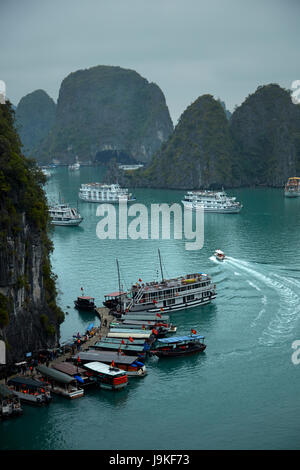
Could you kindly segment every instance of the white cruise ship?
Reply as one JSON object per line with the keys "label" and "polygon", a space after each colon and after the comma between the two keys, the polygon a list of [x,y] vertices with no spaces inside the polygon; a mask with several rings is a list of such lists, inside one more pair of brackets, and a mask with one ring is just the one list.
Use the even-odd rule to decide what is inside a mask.
{"label": "white cruise ship", "polygon": [[52,225],[68,226],[77,226],[81,223],[83,219],[76,208],[70,208],[68,204],[62,203],[64,204],[58,204],[54,205],[49,208],[49,213],[51,220]]}
{"label": "white cruise ship", "polygon": [[225,191],[212,191],[204,190],[202,191],[189,191],[182,202],[185,207],[192,210],[202,209],[206,212],[217,213],[239,213],[243,207],[241,203],[237,202],[235,197],[230,197],[226,195]]}
{"label": "white cruise ship", "polygon": [[153,313],[170,312],[208,304],[212,300],[216,298],[216,286],[208,274],[198,272],[170,279],[165,279],[163,273],[161,264],[161,272],[162,278],[160,282],[155,281],[143,283],[141,279],[130,288],[129,292],[123,292],[119,283],[119,291],[105,295],[105,299],[103,303],[106,307],[120,313],[146,312]]}
{"label": "white cruise ship", "polygon": [[99,183],[89,183],[85,184],[82,184],[79,190],[79,198],[84,201],[88,202],[99,203],[118,203],[121,201],[125,201],[129,202],[136,201],[132,194],[128,192],[128,189],[124,189],[119,186],[119,184],[111,184],[111,185]]}

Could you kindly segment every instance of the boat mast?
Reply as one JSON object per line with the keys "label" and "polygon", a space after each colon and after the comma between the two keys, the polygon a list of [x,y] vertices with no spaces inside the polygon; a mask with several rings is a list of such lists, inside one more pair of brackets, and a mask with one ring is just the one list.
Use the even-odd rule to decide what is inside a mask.
{"label": "boat mast", "polygon": [[[116,259],[117,267],[118,275],[118,279],[119,293],[121,293],[121,288],[120,273],[119,264],[118,259]],[[122,306],[121,299],[121,295],[119,295],[120,304],[121,312],[121,314],[123,309]]]}
{"label": "boat mast", "polygon": [[160,250],[159,248],[158,250],[160,265],[161,273],[162,281],[163,283],[164,279],[162,265]]}

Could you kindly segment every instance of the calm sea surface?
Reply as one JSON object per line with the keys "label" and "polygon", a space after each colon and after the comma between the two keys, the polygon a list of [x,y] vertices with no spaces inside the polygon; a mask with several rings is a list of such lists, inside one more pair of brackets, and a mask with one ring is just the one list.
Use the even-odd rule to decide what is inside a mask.
{"label": "calm sea surface", "polygon": [[[217,285],[218,298],[209,305],[170,314],[179,334],[185,334],[192,328],[206,337],[206,353],[184,358],[163,359],[151,358],[147,361],[148,375],[141,379],[131,379],[127,389],[118,393],[97,390],[87,391],[84,398],[72,401],[56,396],[49,407],[40,409],[24,405],[24,414],[20,418],[0,422],[0,449],[277,449],[300,448],[300,365],[296,366],[291,361],[293,341],[300,339],[300,199],[284,199],[282,190],[264,189],[243,189],[231,191],[244,206],[239,215],[205,214],[204,247],[198,251],[186,251],[185,240],[100,240],[96,235],[96,226],[100,219],[96,214],[97,205],[79,202],[79,209],[84,219],[79,227],[55,227],[52,236],[55,248],[52,258],[53,270],[58,276],[59,304],[66,313],[65,320],[61,327],[61,341],[67,340],[79,331],[83,333],[91,321],[99,326],[99,319],[91,313],[81,313],[73,308],[74,300],[82,292],[95,297],[97,305],[101,306],[105,294],[118,289],[116,257],[119,261],[123,286],[128,287],[139,279],[149,281],[159,278],[158,247],[161,251],[166,277],[201,271],[210,274]],[[86,167],[72,173],[66,168],[55,169],[45,188],[50,201],[57,201],[59,195],[75,207],[79,187],[82,182],[101,181],[103,174],[101,168]],[[134,191],[138,202],[145,204],[181,202],[184,191],[138,189]],[[223,264],[210,258],[216,248],[222,249],[229,257]]]}

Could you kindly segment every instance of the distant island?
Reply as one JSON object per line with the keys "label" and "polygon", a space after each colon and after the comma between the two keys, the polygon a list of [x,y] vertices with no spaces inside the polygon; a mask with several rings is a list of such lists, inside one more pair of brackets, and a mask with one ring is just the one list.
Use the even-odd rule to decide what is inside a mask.
{"label": "distant island", "polygon": [[293,104],[289,91],[276,84],[271,84],[260,87],[235,109],[229,119],[221,102],[210,95],[201,96],[185,110],[173,132],[154,155],[151,161],[145,168],[132,172],[122,172],[112,162],[106,176],[108,182],[116,179],[126,186],[137,187],[187,189],[256,186],[282,187],[289,177],[300,173],[300,106]]}

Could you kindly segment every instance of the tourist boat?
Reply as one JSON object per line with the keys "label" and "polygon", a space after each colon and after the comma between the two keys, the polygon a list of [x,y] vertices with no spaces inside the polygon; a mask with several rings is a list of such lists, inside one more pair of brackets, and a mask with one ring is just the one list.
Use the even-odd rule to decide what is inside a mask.
{"label": "tourist boat", "polygon": [[42,381],[34,379],[30,377],[22,376],[17,376],[8,380],[8,385],[10,388],[21,401],[28,404],[37,405],[46,405],[50,403],[52,399],[51,394],[46,384]]}
{"label": "tourist boat", "polygon": [[204,212],[215,213],[239,213],[243,207],[241,203],[237,202],[235,197],[231,197],[227,196],[225,190],[219,191],[212,191],[204,190],[202,191],[188,191],[184,198],[185,199],[181,201],[185,208],[193,210],[203,210]]}
{"label": "tourist boat", "polygon": [[195,353],[202,352],[206,349],[206,345],[203,343],[204,337],[196,334],[190,334],[192,335],[174,337],[159,339],[157,341],[157,346],[150,352],[160,358],[167,357],[176,357],[194,354]]}
{"label": "tourist boat", "polygon": [[57,204],[49,207],[49,213],[52,225],[67,226],[78,226],[82,222],[83,218],[80,214],[76,208],[71,208],[66,202],[61,204]]}
{"label": "tourist boat", "polygon": [[86,296],[80,296],[74,301],[75,307],[75,308],[79,310],[83,310],[94,311],[96,307],[95,302],[94,303],[95,298],[94,297]]}
{"label": "tourist boat", "polygon": [[169,333],[175,333],[177,329],[174,325],[167,323],[154,321],[142,320],[124,320],[121,322],[110,322],[110,327],[112,332],[114,328],[133,329],[153,330],[153,329],[157,330],[159,337],[163,336]]}
{"label": "tourist boat", "polygon": [[72,399],[78,398],[84,396],[84,391],[82,388],[78,387],[78,383],[76,379],[60,371],[47,367],[43,365],[39,365],[36,369],[46,381],[46,383],[50,385],[50,388],[53,393]]}
{"label": "tourist boat", "polygon": [[70,362],[59,362],[54,364],[53,363],[52,368],[70,376],[74,378],[80,385],[80,387],[87,387],[93,385],[94,383],[86,373],[86,371],[82,368]]}
{"label": "tourist boat", "polygon": [[122,389],[128,385],[128,375],[122,370],[116,367],[111,366],[100,362],[89,362],[83,366],[89,371],[90,371],[94,379],[100,388],[114,391]]}
{"label": "tourist boat", "polygon": [[220,261],[222,261],[225,259],[225,255],[224,252],[218,249],[214,252],[214,254],[215,258]]}
{"label": "tourist boat", "polygon": [[128,189],[124,189],[119,186],[119,184],[111,184],[111,185],[99,183],[90,183],[82,184],[79,190],[79,198],[84,201],[88,202],[99,203],[108,203],[131,202],[136,200],[132,194],[128,192]]}
{"label": "tourist boat", "polygon": [[136,353],[133,357],[123,353],[123,345],[119,342],[119,351],[112,351],[95,349],[91,349],[87,351],[81,352],[74,355],[72,359],[76,363],[78,362],[78,358],[83,365],[92,362],[97,362],[105,364],[110,365],[114,363],[116,367],[126,372],[129,377],[140,377],[145,376],[147,372],[146,368],[140,357]]}
{"label": "tourist boat", "polygon": [[92,346],[91,345],[91,349],[107,351],[115,352],[121,349],[126,355],[130,356],[134,356],[138,355],[140,357],[145,357],[146,355],[147,348],[148,343],[144,340],[135,340],[131,343],[128,339],[110,338],[106,338],[102,338]]}
{"label": "tourist boat", "polygon": [[80,168],[80,164],[77,162],[75,162],[75,163],[68,166],[68,169],[71,170],[79,170]]}
{"label": "tourist boat", "polygon": [[284,195],[287,197],[296,197],[300,196],[300,178],[298,177],[292,177],[288,179],[288,181],[285,186]]}
{"label": "tourist boat", "polygon": [[[129,292],[125,292],[121,290],[105,295],[104,305],[118,314],[137,312],[141,313],[146,312],[152,313],[171,312],[192,307],[206,305],[216,298],[216,286],[207,274],[199,272],[185,275],[170,279],[165,279],[163,272],[160,251],[158,249],[160,263],[161,275],[161,281],[150,282],[142,283],[141,279],[135,284],[131,288]],[[119,280],[119,288],[121,287]]]}
{"label": "tourist boat", "polygon": [[23,411],[21,406],[19,397],[11,390],[4,384],[0,384],[0,417],[3,418],[21,415]]}

